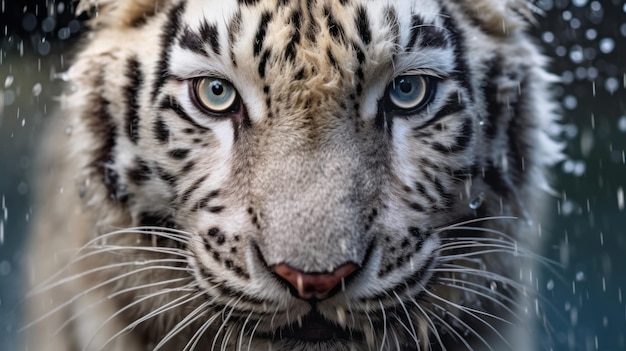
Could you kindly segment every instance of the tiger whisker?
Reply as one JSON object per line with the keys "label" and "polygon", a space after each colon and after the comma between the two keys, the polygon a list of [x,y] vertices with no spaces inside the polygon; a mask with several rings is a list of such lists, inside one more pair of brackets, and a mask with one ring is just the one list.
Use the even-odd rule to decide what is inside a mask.
{"label": "tiger whisker", "polygon": [[243,338],[245,330],[245,328],[251,317],[254,312],[255,311],[251,311],[248,315],[248,316],[245,320],[240,330],[238,341],[237,351],[241,351],[242,350]]}
{"label": "tiger whisker", "polygon": [[[464,345],[468,350],[472,351],[475,349],[470,346],[465,337],[464,337],[448,322],[437,314],[436,312],[426,309],[425,311],[433,317],[438,320],[440,325],[445,328],[455,336],[456,336],[459,341],[464,344]],[[435,304],[430,304],[436,308],[438,307],[444,314],[451,315],[448,311],[442,308]]]}
{"label": "tiger whisker", "polygon": [[138,273],[149,270],[157,269],[172,270],[186,271],[187,269],[180,268],[167,266],[151,266],[149,267],[145,267],[132,271],[121,274],[82,291],[60,305],[49,311],[42,316],[31,322],[22,327],[19,331],[23,331],[42,321],[78,300],[80,298],[100,288],[125,277]]}
{"label": "tiger whisker", "polygon": [[413,324],[412,319],[405,304],[395,291],[393,292],[407,318],[407,320],[410,326],[410,331],[407,325],[406,327],[399,317],[398,320],[407,331],[409,334],[413,339],[418,347],[419,349],[419,339],[416,332]]}
{"label": "tiger whisker", "polygon": [[[98,351],[102,350],[111,342],[124,333],[137,327],[138,325],[167,311],[178,307],[190,302],[199,297],[202,296],[202,293],[194,294],[188,293],[178,297],[162,306],[150,312],[144,316],[132,322],[112,336],[99,347]],[[113,318],[132,306],[151,298],[168,293],[179,291],[178,289],[167,289],[162,291],[145,296],[140,299],[133,302],[120,309],[106,320],[100,327],[97,332],[93,334],[91,341],[87,344],[91,343],[99,331]]]}
{"label": "tiger whisker", "polygon": [[[89,341],[88,345],[90,345],[95,337],[108,323],[121,314],[125,311],[147,300],[176,291],[184,291],[190,287],[181,287],[179,288],[165,289],[157,291],[147,295],[141,296],[137,299],[130,303],[120,308],[113,314],[106,319],[95,332],[93,338]],[[145,316],[133,322],[132,327],[128,326],[122,330],[127,330],[132,329],[144,321],[152,317],[152,313],[160,311],[158,309],[153,311]],[[190,295],[190,293],[183,295],[176,299],[161,307],[162,308],[166,308],[169,304],[173,304],[179,299],[183,299]],[[120,335],[116,334],[101,346],[102,349],[106,345],[111,341]],[[176,308],[179,305],[175,305]]]}
{"label": "tiger whisker", "polygon": [[46,286],[43,286],[30,292],[26,297],[31,297],[34,295],[39,294],[72,281],[86,276],[95,273],[126,266],[144,266],[148,264],[155,263],[186,263],[186,260],[174,259],[156,259],[141,262],[137,261],[129,262],[123,262],[110,264],[105,266],[101,266],[64,278]]}
{"label": "tiger whisker", "polygon": [[380,310],[382,314],[383,322],[383,332],[381,344],[380,351],[384,351],[384,344],[387,339],[387,317],[386,315],[384,306],[381,300],[378,300],[379,303],[381,308]]}
{"label": "tiger whisker", "polygon": [[[491,301],[504,309],[508,312],[519,321],[523,320],[520,316],[509,307],[505,303],[490,295],[481,291],[466,286],[460,285],[453,283],[439,283],[442,285],[460,290],[483,297],[489,301]],[[503,294],[499,292],[493,292],[497,296],[509,302],[513,303],[513,300]],[[488,289],[477,284],[474,284],[470,282],[463,282],[463,284],[471,285],[477,288],[479,287],[488,290]],[[443,277],[438,280],[442,281],[449,280],[451,281],[452,279]]]}
{"label": "tiger whisker", "polygon": [[[442,351],[447,351],[446,347],[441,338],[441,336],[438,329],[435,325],[432,319],[428,315],[419,302],[412,298],[412,302],[425,318],[428,325],[428,328],[430,328],[439,344],[442,348]],[[427,344],[424,344],[425,349],[427,346]]]}
{"label": "tiger whisker", "polygon": [[98,301],[93,303],[74,314],[63,323],[54,333],[55,335],[57,334],[79,317],[93,308],[105,302],[118,296],[126,293],[133,292],[139,290],[166,284],[175,283],[186,280],[189,280],[189,278],[177,278],[174,279],[136,286],[118,291],[103,298]]}
{"label": "tiger whisker", "polygon": [[526,287],[525,285],[512,279],[497,273],[481,270],[483,269],[477,269],[464,266],[445,263],[436,268],[433,268],[433,271],[437,272],[448,273],[461,273],[476,276],[481,278],[488,279],[506,284],[517,289],[519,291],[523,291]]}
{"label": "tiger whisker", "polygon": [[258,319],[257,323],[255,325],[250,334],[250,337],[248,343],[247,351],[249,351],[251,350],[252,342],[253,339],[257,329],[260,324],[262,320],[263,319]]}
{"label": "tiger whisker", "polygon": [[[235,298],[232,299],[226,303],[225,308],[221,311],[220,315],[222,315],[222,323],[214,336],[214,339],[212,343],[211,350],[212,351],[214,351],[218,337],[224,329],[225,328],[227,323],[230,319],[234,311],[234,307],[238,304],[242,297],[239,297],[239,299],[235,300]],[[233,308],[230,308],[228,315],[224,315],[226,308],[232,303],[230,302],[234,302],[233,304]]]}
{"label": "tiger whisker", "polygon": [[[196,321],[203,316],[203,312],[208,312],[208,307],[212,306],[210,301],[207,301],[197,307],[189,313],[173,327],[170,330],[159,342],[154,348],[153,351],[157,351],[159,350],[176,335],[182,331],[185,328],[191,325]],[[217,318],[215,313],[212,318]]]}
{"label": "tiger whisker", "polygon": [[499,220],[517,220],[519,217],[509,216],[490,216],[488,217],[483,217],[467,220],[460,222],[446,225],[442,227],[435,228],[433,232],[440,233],[438,232],[448,231],[457,228],[461,226],[465,226],[468,224],[478,223],[483,222]]}
{"label": "tiger whisker", "polygon": [[[51,282],[55,281],[64,273],[74,265],[82,260],[95,255],[111,251],[114,248],[119,247],[120,250],[124,249],[141,251],[140,250],[163,253],[170,256],[171,254],[184,257],[188,257],[190,255],[183,250],[170,248],[159,248],[140,246],[126,247],[128,246],[119,246],[97,245],[92,246],[95,250],[87,250],[91,247],[86,245],[76,251],[77,252],[68,263],[57,272],[32,289],[32,291],[39,291],[40,290]],[[32,292],[28,294],[32,296]],[[87,251],[86,254],[82,252]],[[78,256],[81,252],[82,254]]]}
{"label": "tiger whisker", "polygon": [[[427,291],[426,293],[433,298],[458,309],[483,324],[494,332],[505,343],[510,347],[510,346],[502,334],[490,323],[478,315],[482,315],[502,322],[509,325],[514,325],[513,323],[503,318],[496,315],[458,304],[440,297],[432,293]],[[464,322],[458,317],[452,314],[451,313],[452,318],[453,318],[473,332],[491,351],[492,349],[488,342],[472,328],[468,324]],[[438,306],[438,304],[434,304],[432,305]]]}
{"label": "tiger whisker", "polygon": [[199,341],[201,337],[211,325],[219,316],[219,313],[215,313],[212,317],[206,320],[196,331],[187,343],[184,348],[183,351],[188,351],[193,349]]}
{"label": "tiger whisker", "polygon": [[227,325],[225,330],[224,337],[221,344],[220,351],[227,351],[228,349],[228,343],[230,339],[234,332],[234,325]]}

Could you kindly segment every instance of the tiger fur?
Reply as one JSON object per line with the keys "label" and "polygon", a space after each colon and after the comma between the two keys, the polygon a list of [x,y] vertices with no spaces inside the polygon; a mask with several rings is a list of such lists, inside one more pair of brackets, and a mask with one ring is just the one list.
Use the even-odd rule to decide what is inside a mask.
{"label": "tiger fur", "polygon": [[[541,239],[538,229],[547,187],[546,169],[560,158],[559,145],[550,137],[557,123],[549,88],[552,78],[544,69],[545,61],[526,32],[534,7],[522,0],[423,0],[419,1],[305,0],[82,0],[77,10],[91,12],[90,27],[68,73],[72,92],[61,97],[61,111],[51,122],[42,153],[41,184],[31,247],[32,271],[27,342],[30,350],[288,350],[292,351],[389,350],[532,350],[534,248]],[[331,288],[308,295],[301,289],[302,277],[329,277],[343,267],[350,267]],[[290,283],[277,267],[296,272],[297,283]]]}

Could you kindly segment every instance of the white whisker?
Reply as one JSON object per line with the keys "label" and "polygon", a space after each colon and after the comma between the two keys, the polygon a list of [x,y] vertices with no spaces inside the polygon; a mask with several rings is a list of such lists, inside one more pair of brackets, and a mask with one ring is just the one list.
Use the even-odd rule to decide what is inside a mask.
{"label": "white whisker", "polygon": [[[227,323],[230,319],[234,311],[234,307],[238,304],[242,297],[239,297],[236,301],[233,297],[228,303],[226,303],[225,307],[220,314],[222,315],[222,323],[218,330],[214,336],[214,339],[210,350],[213,351],[215,350],[216,343],[218,338],[217,338],[225,328]],[[228,314],[229,315],[224,316],[224,313],[226,309],[230,304],[231,302],[235,302],[233,304],[233,308],[231,308]]]}
{"label": "white whisker", "polygon": [[[467,350],[473,351],[475,349],[470,346],[465,337],[464,337],[458,332],[454,326],[450,325],[451,324],[441,317],[435,312],[427,309],[426,311],[433,317],[438,320],[440,325],[445,328],[454,335],[455,335],[460,342],[463,343]],[[449,315],[453,315],[446,310],[435,304],[432,304],[432,306],[436,307],[443,311],[444,314]]]}
{"label": "white whisker", "polygon": [[[193,310],[189,313],[180,321],[163,337],[161,339],[158,344],[154,347],[153,351],[157,351],[161,349],[168,342],[175,336],[187,327],[194,323],[203,316],[203,312],[207,311],[211,304],[208,300]],[[214,314],[212,318],[211,318],[202,325],[212,321],[215,317],[216,319],[217,314]]]}
{"label": "white whisker", "polygon": [[399,318],[398,321],[405,328],[409,334],[413,339],[415,343],[418,347],[419,349],[419,339],[417,335],[417,333],[412,322],[412,319],[407,308],[405,304],[395,291],[393,292],[399,304],[402,307],[403,311],[407,318],[407,320],[410,325],[410,330]]}
{"label": "white whisker", "polygon": [[383,332],[380,350],[381,351],[384,349],[384,345],[387,339],[387,319],[384,306],[381,300],[378,300],[379,304],[380,304],[381,310],[380,310],[382,314],[383,320]]}
{"label": "white whisker", "polygon": [[237,351],[241,351],[242,350],[243,338],[245,331],[246,326],[250,319],[254,311],[251,311],[248,315],[248,316],[245,320],[240,330],[237,346]]}
{"label": "white whisker", "polygon": [[[428,315],[422,306],[414,299],[412,301],[413,303],[422,314],[426,320],[428,324],[428,328],[430,328],[434,335],[436,340],[438,341],[438,345],[441,345],[442,349],[442,351],[447,351],[446,347],[441,338],[439,330],[434,323],[432,319]],[[423,346],[426,348],[429,346],[425,345]]]}
{"label": "white whisker", "polygon": [[138,261],[134,261],[115,263],[95,268],[82,272],[76,274],[59,280],[49,285],[41,287],[41,289],[32,291],[28,294],[31,296],[42,293],[49,290],[77,279],[84,277],[91,274],[108,270],[118,268],[124,267],[139,266],[145,266],[154,263],[181,263],[185,264],[188,262],[186,260],[174,259],[154,259],[156,260]]}
{"label": "white whisker", "polygon": [[464,226],[468,224],[478,223],[483,222],[499,220],[517,220],[519,217],[509,216],[492,216],[488,217],[484,217],[467,220],[458,223],[452,224],[447,225],[443,227],[435,228],[434,232],[438,233],[441,232],[450,230],[456,228],[460,226]]}
{"label": "white whisker", "polygon": [[[183,305],[192,301],[197,298],[202,296],[204,294],[201,293],[193,295],[191,293],[187,293],[178,297],[164,305],[150,312],[143,317],[136,320],[125,327],[109,338],[105,343],[101,345],[98,351],[102,350],[113,340],[123,334],[135,328],[140,324],[165,312]],[[168,293],[180,291],[177,289],[166,289],[166,290],[151,294],[143,297],[119,310],[102,324],[98,330],[92,337],[90,343],[92,342],[99,331],[113,318],[132,306],[154,297]]]}
{"label": "white whisker", "polygon": [[[484,319],[479,316],[479,314],[502,322],[509,325],[515,325],[507,320],[499,316],[472,308],[455,303],[440,297],[437,295],[427,291],[426,293],[433,298],[458,309],[462,311],[466,314],[472,317],[476,320],[483,324],[490,329],[497,335],[509,346],[508,343],[502,334],[490,323]],[[487,341],[477,332],[464,322],[458,317],[451,313],[452,318],[453,318],[470,330],[491,350],[493,351],[491,347]],[[439,305],[433,304],[437,306]]]}
{"label": "white whisker", "polygon": [[79,256],[75,256],[71,261],[49,278],[45,280],[32,289],[28,294],[27,297],[31,297],[36,294],[38,294],[47,290],[51,284],[57,284],[60,276],[79,262],[84,259],[104,253],[112,253],[113,250],[117,248],[121,251],[122,250],[147,251],[165,254],[166,255],[173,255],[187,258],[190,255],[183,250],[170,248],[159,248],[136,246],[131,247],[123,246],[95,246],[96,250],[82,250],[87,252]]}
{"label": "white whisker", "polygon": [[505,295],[474,283],[470,282],[461,282],[463,285],[458,285],[458,281],[449,278],[445,278],[441,277],[439,281],[455,281],[455,283],[439,283],[445,286],[457,289],[473,294],[480,296],[496,304],[504,309],[517,319],[521,321],[522,319],[519,315],[509,308],[507,304],[502,301],[487,293],[468,287],[464,285],[468,285],[486,290],[502,299],[514,304],[514,301]]}
{"label": "white whisker", "polygon": [[149,266],[121,274],[117,276],[104,281],[96,285],[82,291],[63,303],[59,305],[53,309],[42,316],[24,326],[19,330],[21,331],[25,330],[42,321],[78,300],[80,298],[92,292],[118,280],[141,272],[158,269],[180,271],[190,271],[186,268],[182,268],[167,266]]}
{"label": "white whisker", "polygon": [[255,326],[252,331],[251,330],[250,337],[248,343],[247,351],[250,351],[251,349],[252,342],[257,329],[260,324],[262,320],[263,319],[259,319],[255,325]]}
{"label": "white whisker", "polygon": [[105,297],[98,301],[82,309],[74,314],[63,323],[54,333],[56,335],[68,325],[70,324],[79,317],[93,308],[105,302],[118,296],[126,293],[133,292],[144,289],[161,285],[170,284],[188,280],[191,278],[177,278],[174,279],[136,286],[118,291]]}

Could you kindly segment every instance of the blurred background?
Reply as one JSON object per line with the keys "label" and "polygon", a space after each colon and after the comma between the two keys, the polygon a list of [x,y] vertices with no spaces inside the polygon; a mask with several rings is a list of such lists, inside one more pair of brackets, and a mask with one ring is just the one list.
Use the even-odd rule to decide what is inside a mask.
{"label": "blurred background", "polygon": [[[560,196],[553,198],[548,220],[542,225],[546,243],[542,254],[560,263],[564,267],[555,271],[538,272],[537,287],[544,299],[546,333],[539,338],[538,350],[626,350],[626,210],[625,199],[626,177],[626,3],[622,0],[538,0],[535,5],[542,10],[532,31],[550,60],[550,70],[561,78],[562,83],[555,87],[555,93],[563,108],[563,138],[567,143],[567,159],[553,170],[554,187]],[[71,60],[72,51],[84,28],[83,19],[73,17],[73,1],[51,0],[0,0],[0,350],[17,350],[20,309],[24,294],[24,245],[31,214],[34,158],[44,122],[56,107],[55,98],[62,93],[63,74]]]}

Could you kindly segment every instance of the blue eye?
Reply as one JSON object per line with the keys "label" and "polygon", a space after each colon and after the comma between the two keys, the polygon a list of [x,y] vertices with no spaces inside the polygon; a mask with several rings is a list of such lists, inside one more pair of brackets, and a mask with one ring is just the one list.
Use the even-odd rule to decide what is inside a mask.
{"label": "blue eye", "polygon": [[388,110],[406,114],[419,112],[431,101],[434,96],[436,81],[429,76],[419,75],[406,75],[395,78],[388,88],[386,97],[387,107]]}
{"label": "blue eye", "polygon": [[238,107],[239,97],[237,91],[230,82],[222,79],[207,77],[202,77],[193,81],[193,87],[192,92],[195,102],[201,107],[211,113],[231,113],[236,111]]}

